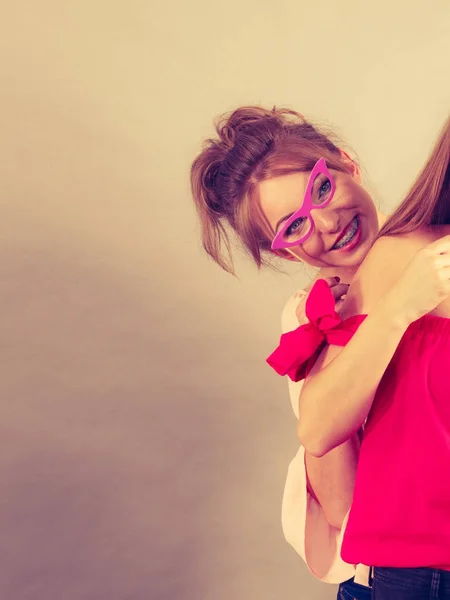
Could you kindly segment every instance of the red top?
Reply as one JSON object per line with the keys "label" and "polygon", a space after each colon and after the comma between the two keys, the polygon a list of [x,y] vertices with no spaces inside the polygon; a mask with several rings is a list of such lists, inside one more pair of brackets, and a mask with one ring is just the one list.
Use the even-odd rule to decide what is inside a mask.
{"label": "red top", "polygon": [[[351,564],[362,563],[373,566],[408,567],[431,567],[450,570],[450,319],[428,315],[409,325],[380,383],[366,423],[358,465],[353,502],[344,536],[341,553],[342,559]],[[309,356],[317,353],[317,348],[310,346]],[[279,344],[287,355],[286,341]],[[297,365],[296,372],[302,371],[301,365]],[[308,354],[304,346],[302,354]]]}
{"label": "red top", "polygon": [[341,552],[342,559],[350,563],[360,562],[373,566],[410,567],[430,566],[450,571],[450,319],[427,315],[412,324],[405,333],[378,388],[365,428],[358,465],[353,502],[344,536]]}

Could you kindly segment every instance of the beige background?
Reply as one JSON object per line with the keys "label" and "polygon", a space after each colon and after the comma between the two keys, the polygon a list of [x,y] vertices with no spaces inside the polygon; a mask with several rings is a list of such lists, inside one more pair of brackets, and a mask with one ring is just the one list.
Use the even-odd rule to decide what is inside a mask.
{"label": "beige background", "polygon": [[315,581],[281,535],[279,511],[286,468],[296,449],[295,429],[285,384],[263,364],[279,335],[279,315],[286,297],[306,280],[302,268],[289,268],[288,274],[258,273],[246,260],[238,260],[239,281],[222,272],[202,254],[187,179],[188,167],[217,114],[244,103],[289,105],[322,122],[334,124],[357,152],[371,177],[370,186],[386,210],[397,202],[420,166],[449,107],[450,8],[447,0],[401,2],[228,0],[225,4],[196,0],[175,3],[138,0],[32,0],[3,3],[0,22],[1,111],[0,166],[2,193],[0,284],[1,329],[0,428],[0,600],[132,600],[136,599],[225,600],[324,600],[335,596],[335,588]]}

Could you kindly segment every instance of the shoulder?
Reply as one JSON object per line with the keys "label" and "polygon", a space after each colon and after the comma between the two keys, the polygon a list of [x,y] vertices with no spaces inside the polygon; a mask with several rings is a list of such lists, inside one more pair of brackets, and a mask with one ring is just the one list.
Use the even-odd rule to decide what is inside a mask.
{"label": "shoulder", "polygon": [[380,281],[389,279],[393,279],[400,274],[413,257],[416,252],[438,238],[430,229],[422,229],[408,233],[394,236],[385,236],[377,240],[368,254],[357,273],[356,277],[360,278],[369,275],[374,276]]}
{"label": "shoulder", "polygon": [[436,238],[430,230],[422,229],[410,233],[394,236],[384,236],[376,241],[358,270],[353,280],[347,295],[347,299],[342,312],[343,316],[348,316],[352,314],[370,312],[374,305],[396,282],[418,250],[424,247]]}
{"label": "shoulder", "polygon": [[410,258],[412,253],[423,247],[437,238],[433,233],[431,229],[422,229],[404,234],[391,236],[383,236],[376,241],[369,252],[366,259],[361,266],[360,270],[363,271],[371,261],[381,258],[389,258],[394,259],[392,263],[394,269],[398,259]]}

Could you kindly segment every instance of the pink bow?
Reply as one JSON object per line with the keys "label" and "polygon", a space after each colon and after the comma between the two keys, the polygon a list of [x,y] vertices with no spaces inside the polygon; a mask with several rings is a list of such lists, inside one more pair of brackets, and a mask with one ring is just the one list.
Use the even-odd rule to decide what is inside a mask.
{"label": "pink bow", "polygon": [[367,315],[356,315],[343,320],[335,310],[335,301],[329,286],[325,280],[320,279],[315,282],[306,301],[305,311],[307,317],[310,322],[297,328],[293,331],[285,333],[281,336],[279,345],[275,350],[265,361],[280,375],[288,375],[292,381],[299,381],[305,378],[317,359],[325,344],[345,346],[364,320]]}

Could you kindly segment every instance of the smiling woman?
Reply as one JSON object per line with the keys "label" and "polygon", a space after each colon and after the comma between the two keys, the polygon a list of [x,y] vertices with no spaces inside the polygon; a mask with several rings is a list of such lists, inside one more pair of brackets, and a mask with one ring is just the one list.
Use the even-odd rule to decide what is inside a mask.
{"label": "smiling woman", "polygon": [[[319,267],[353,267],[359,264],[374,240],[378,230],[379,216],[370,196],[361,185],[359,168],[336,143],[298,113],[285,109],[266,110],[259,107],[243,107],[221,118],[216,127],[218,138],[207,140],[205,148],[192,164],[191,181],[193,195],[201,222],[204,248],[217,263],[228,271],[233,272],[227,225],[234,231],[259,268],[267,262],[267,258],[275,254],[284,258],[302,260]],[[294,250],[289,245],[273,247],[273,239],[281,223],[292,218],[297,211],[307,218],[310,228],[307,242],[303,245],[291,239]],[[360,240],[343,254],[341,248],[332,248],[346,232],[346,228],[355,226]],[[312,182],[311,206],[305,210],[305,194],[312,169],[320,162],[325,167]],[[329,184],[333,186],[333,202],[322,202],[323,186],[327,185],[327,172]],[[290,231],[299,226],[299,220]],[[321,235],[311,235],[313,230]]]}
{"label": "smiling woman", "polygon": [[[191,170],[191,187],[202,228],[202,242],[207,253],[225,270],[234,274],[229,234],[230,229],[259,268],[275,257],[304,262],[319,268],[319,277],[326,277],[335,298],[342,296],[372,245],[384,218],[376,209],[371,197],[362,186],[358,165],[341,149],[339,144],[292,110],[280,109],[266,110],[259,107],[243,107],[220,118],[216,127],[217,137],[206,141],[205,147],[193,163]],[[341,583],[338,598],[345,594],[361,600],[370,598],[367,567],[344,564],[339,555],[342,524],[351,504],[359,447],[359,436],[355,435],[321,459],[312,456],[301,447],[289,468],[283,501],[282,518],[285,537],[300,555],[317,578],[330,583]],[[297,296],[289,300],[283,315],[283,331],[295,329],[304,318],[303,301]],[[295,413],[301,384],[290,382],[290,391]]]}
{"label": "smiling woman", "polygon": [[[308,173],[300,172],[262,181],[259,186],[259,201],[272,229],[276,234],[272,243],[272,249],[289,249],[296,256],[317,267],[353,266],[356,259],[359,263],[367,252],[378,230],[378,216],[371,198],[360,184],[359,173],[355,164],[346,159],[349,164],[348,171],[328,170],[325,160],[321,158],[314,166],[308,178]],[[314,232],[322,234],[313,236]]]}

